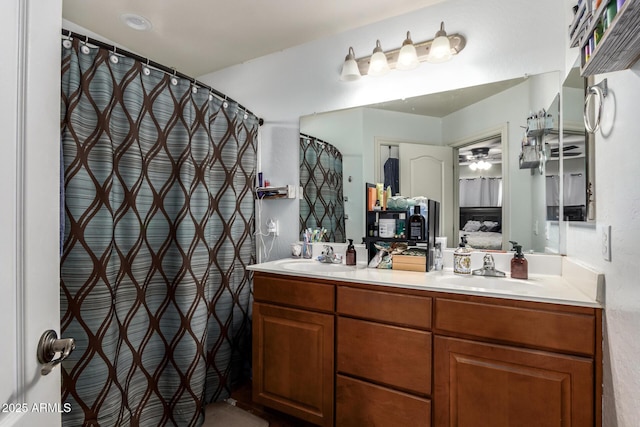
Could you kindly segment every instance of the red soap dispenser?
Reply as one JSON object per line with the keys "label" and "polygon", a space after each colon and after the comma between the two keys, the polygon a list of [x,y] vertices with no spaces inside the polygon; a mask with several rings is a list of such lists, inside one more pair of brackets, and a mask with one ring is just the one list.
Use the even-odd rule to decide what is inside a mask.
{"label": "red soap dispenser", "polygon": [[511,278],[518,279],[528,279],[528,262],[525,258],[522,252],[522,246],[517,244],[514,240],[509,242],[513,244],[513,249],[515,252],[514,256],[511,261]]}

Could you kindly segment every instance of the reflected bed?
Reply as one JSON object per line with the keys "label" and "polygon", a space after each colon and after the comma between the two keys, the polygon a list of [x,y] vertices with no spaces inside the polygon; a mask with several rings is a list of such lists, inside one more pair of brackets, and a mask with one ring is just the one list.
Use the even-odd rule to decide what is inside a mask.
{"label": "reflected bed", "polygon": [[483,249],[498,250],[502,249],[502,235],[501,231],[502,223],[502,207],[460,207],[460,232],[459,236],[466,236],[468,245],[475,249]]}

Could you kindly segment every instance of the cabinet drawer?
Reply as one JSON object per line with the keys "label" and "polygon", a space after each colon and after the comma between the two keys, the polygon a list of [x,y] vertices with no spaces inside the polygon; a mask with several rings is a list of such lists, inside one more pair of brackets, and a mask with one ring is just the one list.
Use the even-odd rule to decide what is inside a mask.
{"label": "cabinet drawer", "polygon": [[309,280],[305,281],[287,278],[282,276],[265,275],[257,273],[254,276],[254,300],[323,311],[333,311],[335,306],[335,286],[331,284],[326,284]]}
{"label": "cabinet drawer", "polygon": [[374,426],[378,427],[395,426],[429,427],[431,423],[431,403],[429,399],[421,398],[354,379],[337,375],[336,384],[336,426]]}
{"label": "cabinet drawer", "polygon": [[415,330],[354,319],[339,317],[337,325],[337,370],[341,372],[407,391],[427,395],[431,392],[432,336],[430,332]]}
{"label": "cabinet drawer", "polygon": [[432,303],[432,298],[410,295],[339,286],[337,293],[338,313],[347,315],[384,322],[415,327],[425,329],[431,329]]}
{"label": "cabinet drawer", "polygon": [[595,349],[595,315],[557,312],[533,309],[437,298],[435,305],[435,329],[440,333],[449,332],[466,336],[473,336],[495,341],[506,342],[539,348],[592,356]]}

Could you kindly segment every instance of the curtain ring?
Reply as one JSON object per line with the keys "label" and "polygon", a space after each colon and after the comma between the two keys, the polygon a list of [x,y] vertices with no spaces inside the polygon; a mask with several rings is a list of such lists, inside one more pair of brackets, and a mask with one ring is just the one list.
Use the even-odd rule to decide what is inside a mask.
{"label": "curtain ring", "polygon": [[71,32],[70,31],[67,33],[67,37],[62,43],[64,48],[66,49],[70,49],[72,46]]}
{"label": "curtain ring", "polygon": [[171,79],[171,84],[175,86],[176,85],[178,84],[178,80],[176,76],[177,71],[178,70],[174,69],[173,76]]}
{"label": "curtain ring", "polygon": [[[608,92],[607,79],[604,79],[601,83],[587,87],[587,93],[585,97],[583,117],[586,130],[590,133],[593,134],[599,129],[602,112],[604,98],[607,96]],[[597,107],[594,107],[594,116],[595,123],[591,123],[591,116],[589,112],[592,104],[591,99],[597,99]]]}
{"label": "curtain ring", "polygon": [[85,54],[89,54],[90,53],[90,49],[87,45],[88,41],[88,36],[85,36],[85,40],[81,48],[81,52]]}
{"label": "curtain ring", "polygon": [[192,87],[192,92],[193,94],[197,94],[198,90],[198,86],[197,88],[195,77],[193,80]]}
{"label": "curtain ring", "polygon": [[146,65],[147,66],[143,67],[143,73],[145,76],[149,76],[150,75],[149,60],[147,57],[146,61]]}
{"label": "curtain ring", "polygon": [[114,45],[112,54],[110,56],[110,61],[115,64],[117,64],[119,61],[119,59],[117,55],[117,49]]}

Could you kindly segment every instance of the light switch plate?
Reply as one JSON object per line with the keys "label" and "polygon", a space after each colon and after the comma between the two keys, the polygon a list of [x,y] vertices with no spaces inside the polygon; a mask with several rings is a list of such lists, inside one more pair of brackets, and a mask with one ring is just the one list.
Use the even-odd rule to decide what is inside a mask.
{"label": "light switch plate", "polygon": [[606,261],[611,261],[611,226],[607,225],[602,227],[601,236],[601,248],[603,259]]}

